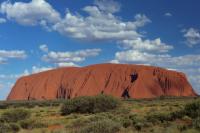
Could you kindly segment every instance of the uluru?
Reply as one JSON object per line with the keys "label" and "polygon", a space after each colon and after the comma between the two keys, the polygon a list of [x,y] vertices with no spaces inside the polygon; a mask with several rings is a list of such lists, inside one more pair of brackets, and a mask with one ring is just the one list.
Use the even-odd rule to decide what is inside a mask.
{"label": "uluru", "polygon": [[83,67],[65,67],[47,71],[35,74],[29,76],[25,76],[18,79],[6,100],[38,100],[61,99],[70,99],[75,97],[84,96],[90,96],[97,95],[102,93],[119,97],[123,97],[126,95],[131,98],[139,99],[142,98],[153,98],[161,96],[197,96],[197,95],[188,81],[184,73],[178,72],[157,67],[140,65],[124,64],[99,64]]}

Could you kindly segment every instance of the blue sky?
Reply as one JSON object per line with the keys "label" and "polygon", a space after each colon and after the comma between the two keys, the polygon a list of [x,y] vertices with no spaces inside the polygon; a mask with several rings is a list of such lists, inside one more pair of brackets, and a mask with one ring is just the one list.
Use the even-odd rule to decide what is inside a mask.
{"label": "blue sky", "polygon": [[5,99],[11,89],[17,78],[21,76],[27,75],[59,67],[68,66],[84,66],[99,63],[124,63],[152,65],[183,72],[186,74],[194,89],[200,94],[200,19],[198,16],[200,0],[186,1],[181,1],[175,0],[171,1],[161,0],[148,1],[144,0],[86,0],[88,1],[78,0],[74,1],[70,0],[59,0],[59,2],[55,0],[12,0],[8,1],[4,0],[0,0],[0,99]]}

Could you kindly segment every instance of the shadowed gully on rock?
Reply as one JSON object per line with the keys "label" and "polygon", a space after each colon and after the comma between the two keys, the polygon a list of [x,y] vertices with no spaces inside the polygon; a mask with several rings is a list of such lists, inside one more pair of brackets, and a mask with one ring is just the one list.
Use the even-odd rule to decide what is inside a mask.
{"label": "shadowed gully on rock", "polygon": [[161,96],[197,96],[197,95],[188,81],[184,73],[169,70],[157,67],[149,66],[138,65],[120,64],[100,64],[83,67],[72,67],[60,68],[23,77],[18,80],[12,89],[7,99],[8,100],[25,100],[60,99],[68,99],[80,96],[90,96],[97,95],[102,93],[118,97],[137,98],[135,99],[144,98],[153,98]]}

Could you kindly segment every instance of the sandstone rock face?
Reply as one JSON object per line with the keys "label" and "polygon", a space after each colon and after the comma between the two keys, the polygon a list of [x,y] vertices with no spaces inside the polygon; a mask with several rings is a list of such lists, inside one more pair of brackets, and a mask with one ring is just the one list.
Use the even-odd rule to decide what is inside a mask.
{"label": "sandstone rock face", "polygon": [[[39,100],[46,99],[56,99],[63,98],[67,99],[76,97],[81,96],[91,96],[96,95],[102,93],[112,95],[117,97],[121,97],[126,90],[131,98],[154,98],[160,96],[197,96],[192,87],[183,73],[169,70],[157,67],[139,65],[117,64],[100,64],[84,67],[72,67],[60,68],[23,77],[18,80],[9,95],[7,99],[10,100],[31,100],[35,99]],[[132,77],[133,73],[138,75],[133,80]]]}

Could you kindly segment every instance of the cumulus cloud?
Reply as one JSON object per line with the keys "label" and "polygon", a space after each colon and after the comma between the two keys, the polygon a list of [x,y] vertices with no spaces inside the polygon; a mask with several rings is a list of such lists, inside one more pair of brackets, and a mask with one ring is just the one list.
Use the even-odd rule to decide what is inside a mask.
{"label": "cumulus cloud", "polygon": [[3,57],[8,58],[18,58],[23,59],[21,58],[26,58],[27,55],[26,55],[25,51],[21,50],[13,50],[9,51],[5,50],[0,50],[0,57],[1,57],[5,58]]}
{"label": "cumulus cloud", "polygon": [[122,21],[117,17],[110,13],[108,13],[101,11],[98,7],[94,6],[88,6],[83,9],[83,10],[89,14],[89,16],[85,17],[79,15],[75,15],[68,11],[64,19],[54,25],[53,29],[64,35],[73,37],[73,38],[89,40],[113,40],[118,41],[116,40],[132,39],[137,38],[141,36],[136,30],[138,28],[143,26],[150,21],[145,15],[137,14],[135,17],[135,21],[129,22],[124,22]]}
{"label": "cumulus cloud", "polygon": [[98,6],[100,10],[101,9],[103,11],[111,13],[114,13],[120,11],[121,5],[117,2],[113,0],[95,0],[94,3],[94,4]]}
{"label": "cumulus cloud", "polygon": [[188,45],[188,46],[192,47],[198,44],[200,44],[200,33],[198,29],[192,28],[188,28],[190,29],[185,29],[181,31],[184,33],[183,37],[187,40],[185,41]]}
{"label": "cumulus cloud", "polygon": [[[56,31],[63,35],[78,39],[90,41],[114,41],[120,44],[131,47],[135,49],[144,49],[164,52],[172,48],[173,47],[160,41],[160,38],[154,39],[155,40],[144,39],[144,36],[137,30],[142,27],[151,22],[151,21],[146,15],[142,14],[136,14],[133,20],[127,21],[123,21],[123,19],[115,15],[115,13],[120,11],[121,6],[117,1],[111,0],[95,0],[93,5],[85,6],[82,10],[88,15],[82,15],[78,13],[73,13],[68,9],[63,19],[60,14],[60,13],[55,10],[47,1],[43,0],[33,0],[29,3],[21,2],[16,2],[12,4],[10,1],[3,2],[0,9],[1,13],[6,14],[7,18],[15,21],[21,24],[28,25],[42,25],[45,29],[50,30]],[[45,45],[42,49],[44,50]]]}
{"label": "cumulus cloud", "polygon": [[192,67],[197,66],[195,67],[200,67],[200,55],[190,55],[176,56],[172,56],[168,54],[155,54],[147,52],[143,52],[136,50],[129,50],[125,51],[118,52],[115,54],[115,58],[113,61],[117,62],[128,63],[138,63],[142,64],[147,63],[153,65],[161,66],[164,67],[177,68],[188,67]]}
{"label": "cumulus cloud", "polygon": [[[56,66],[60,67],[69,66],[79,66],[74,63],[76,63],[80,62],[85,61],[86,58],[90,57],[94,57],[98,55],[101,51],[101,49],[83,49],[85,50],[69,51],[62,52],[58,51],[59,52],[52,51],[48,51],[46,52],[45,50],[45,54],[42,57],[42,59],[43,61],[56,64]],[[43,46],[41,47],[47,49],[49,48],[45,45]]]}
{"label": "cumulus cloud", "polygon": [[[92,6],[87,6],[83,8],[83,12],[84,11],[89,15],[85,17],[80,15],[74,14],[69,11],[66,14],[65,18],[61,21],[55,24],[53,27],[54,30],[59,32],[64,35],[74,37],[72,38],[87,40],[100,40],[115,41],[120,44],[123,45],[121,46],[127,48],[132,48],[141,50],[145,50],[162,52],[166,52],[174,48],[171,45],[163,43],[160,38],[158,38],[154,40],[144,39],[143,35],[137,31],[139,29],[138,28],[142,27],[151,21],[146,15],[142,14],[136,14],[133,21],[123,21],[118,17],[113,14],[118,11],[121,9],[116,7],[120,7],[115,4],[111,4],[104,1],[106,0],[102,0],[100,1],[95,1],[96,5]],[[101,6],[105,4],[105,5],[109,5],[109,7],[103,6]],[[110,11],[111,9],[106,9],[108,8],[112,8],[113,11]]]}
{"label": "cumulus cloud", "polygon": [[81,50],[70,52],[72,51],[61,52],[57,52],[51,51],[44,55],[42,58],[44,61],[49,62],[55,63],[59,65],[60,64],[72,62],[80,62],[84,61],[87,57],[93,57],[99,55],[99,54],[101,51],[101,49],[84,49],[86,50]]}
{"label": "cumulus cloud", "polygon": [[136,31],[138,28],[143,26],[150,21],[145,15],[139,14],[136,15],[134,20],[125,22],[118,17],[113,14],[120,10],[120,4],[112,0],[96,0],[93,6],[87,6],[82,9],[89,15],[85,17],[81,15],[74,14],[68,11],[63,19],[60,14],[60,13],[55,10],[47,1],[43,0],[33,0],[28,3],[22,2],[18,2],[12,3],[8,1],[1,3],[0,10],[1,13],[5,14],[7,18],[15,21],[20,24],[25,25],[40,25],[44,27],[48,30],[54,29],[56,31],[66,36],[70,36],[74,38],[90,40],[116,40],[131,39],[142,36]]}
{"label": "cumulus cloud", "polygon": [[[30,72],[31,74],[37,73],[50,70],[54,68],[52,67],[41,67],[33,66],[32,68],[32,72]],[[28,73],[29,73],[29,72],[28,72]]]}
{"label": "cumulus cloud", "polygon": [[2,18],[0,18],[0,25],[2,23],[6,23],[6,19]]}
{"label": "cumulus cloud", "polygon": [[[151,21],[145,14],[136,14],[132,20],[126,21],[115,14],[121,10],[121,5],[117,2],[113,0],[95,0],[93,4],[82,8],[84,15],[77,12],[73,13],[68,9],[64,16],[62,17],[59,12],[54,9],[46,0],[33,0],[27,3],[25,2],[18,2],[12,3],[8,1],[1,3],[0,8],[0,13],[4,14],[7,18],[7,20],[12,20],[20,24],[32,26],[39,25],[45,28],[46,30],[58,32],[65,36],[77,39],[91,41],[113,41],[120,45],[123,49],[116,52],[115,57],[111,62],[116,63],[126,63],[149,64],[180,70],[180,69],[185,71],[193,67],[200,68],[200,55],[187,55],[173,56],[169,54],[169,51],[173,49],[173,46],[164,42],[158,37],[150,40],[143,35],[139,30],[142,27],[151,22]],[[83,61],[87,58],[97,56],[101,51],[101,49],[89,49],[74,51],[66,51],[62,52],[50,51],[46,45],[42,45],[38,48],[44,52],[42,59],[43,61],[55,64],[57,66],[76,66],[76,64]],[[197,29],[192,28],[183,30],[185,40],[188,46],[192,47],[200,43],[200,33]],[[20,56],[11,57],[14,54],[7,54],[7,56],[2,56],[0,51],[0,62],[1,64],[6,62],[8,58],[20,58]],[[39,70],[47,70],[44,68],[40,68],[35,67],[34,71],[39,73]],[[171,17],[172,13],[165,13],[165,16]],[[26,74],[30,74],[33,70],[29,71],[28,70],[23,73]],[[191,78],[192,82],[198,83],[199,80],[195,80]]]}
{"label": "cumulus cloud", "polygon": [[167,17],[172,17],[172,14],[168,12],[163,15]]}
{"label": "cumulus cloud", "polygon": [[44,0],[32,0],[32,1],[28,3],[20,2],[11,3],[10,1],[6,1],[2,3],[1,2],[0,11],[1,13],[6,15],[7,19],[10,19],[15,21],[20,24],[25,25],[32,25],[30,26],[41,24],[51,24],[60,21],[60,14],[55,10],[54,10],[52,6]]}
{"label": "cumulus cloud", "polygon": [[78,65],[72,62],[62,62],[57,64],[59,68],[60,67],[68,67],[72,66],[73,67],[74,66],[75,67],[79,66]]}
{"label": "cumulus cloud", "polygon": [[137,39],[133,40],[124,40],[122,41],[123,47],[123,48],[128,49],[134,49],[142,51],[147,51],[162,52],[167,52],[172,49],[173,49],[173,46],[172,45],[168,45],[160,41],[162,40],[159,38],[158,38],[154,40],[143,40],[140,38]]}
{"label": "cumulus cloud", "polygon": [[23,59],[27,57],[26,52],[22,50],[9,50],[11,51],[5,50],[0,50],[0,64],[8,63],[7,62],[7,60],[10,59]]}
{"label": "cumulus cloud", "polygon": [[44,52],[48,52],[48,46],[45,44],[43,44],[39,46],[39,49]]}

